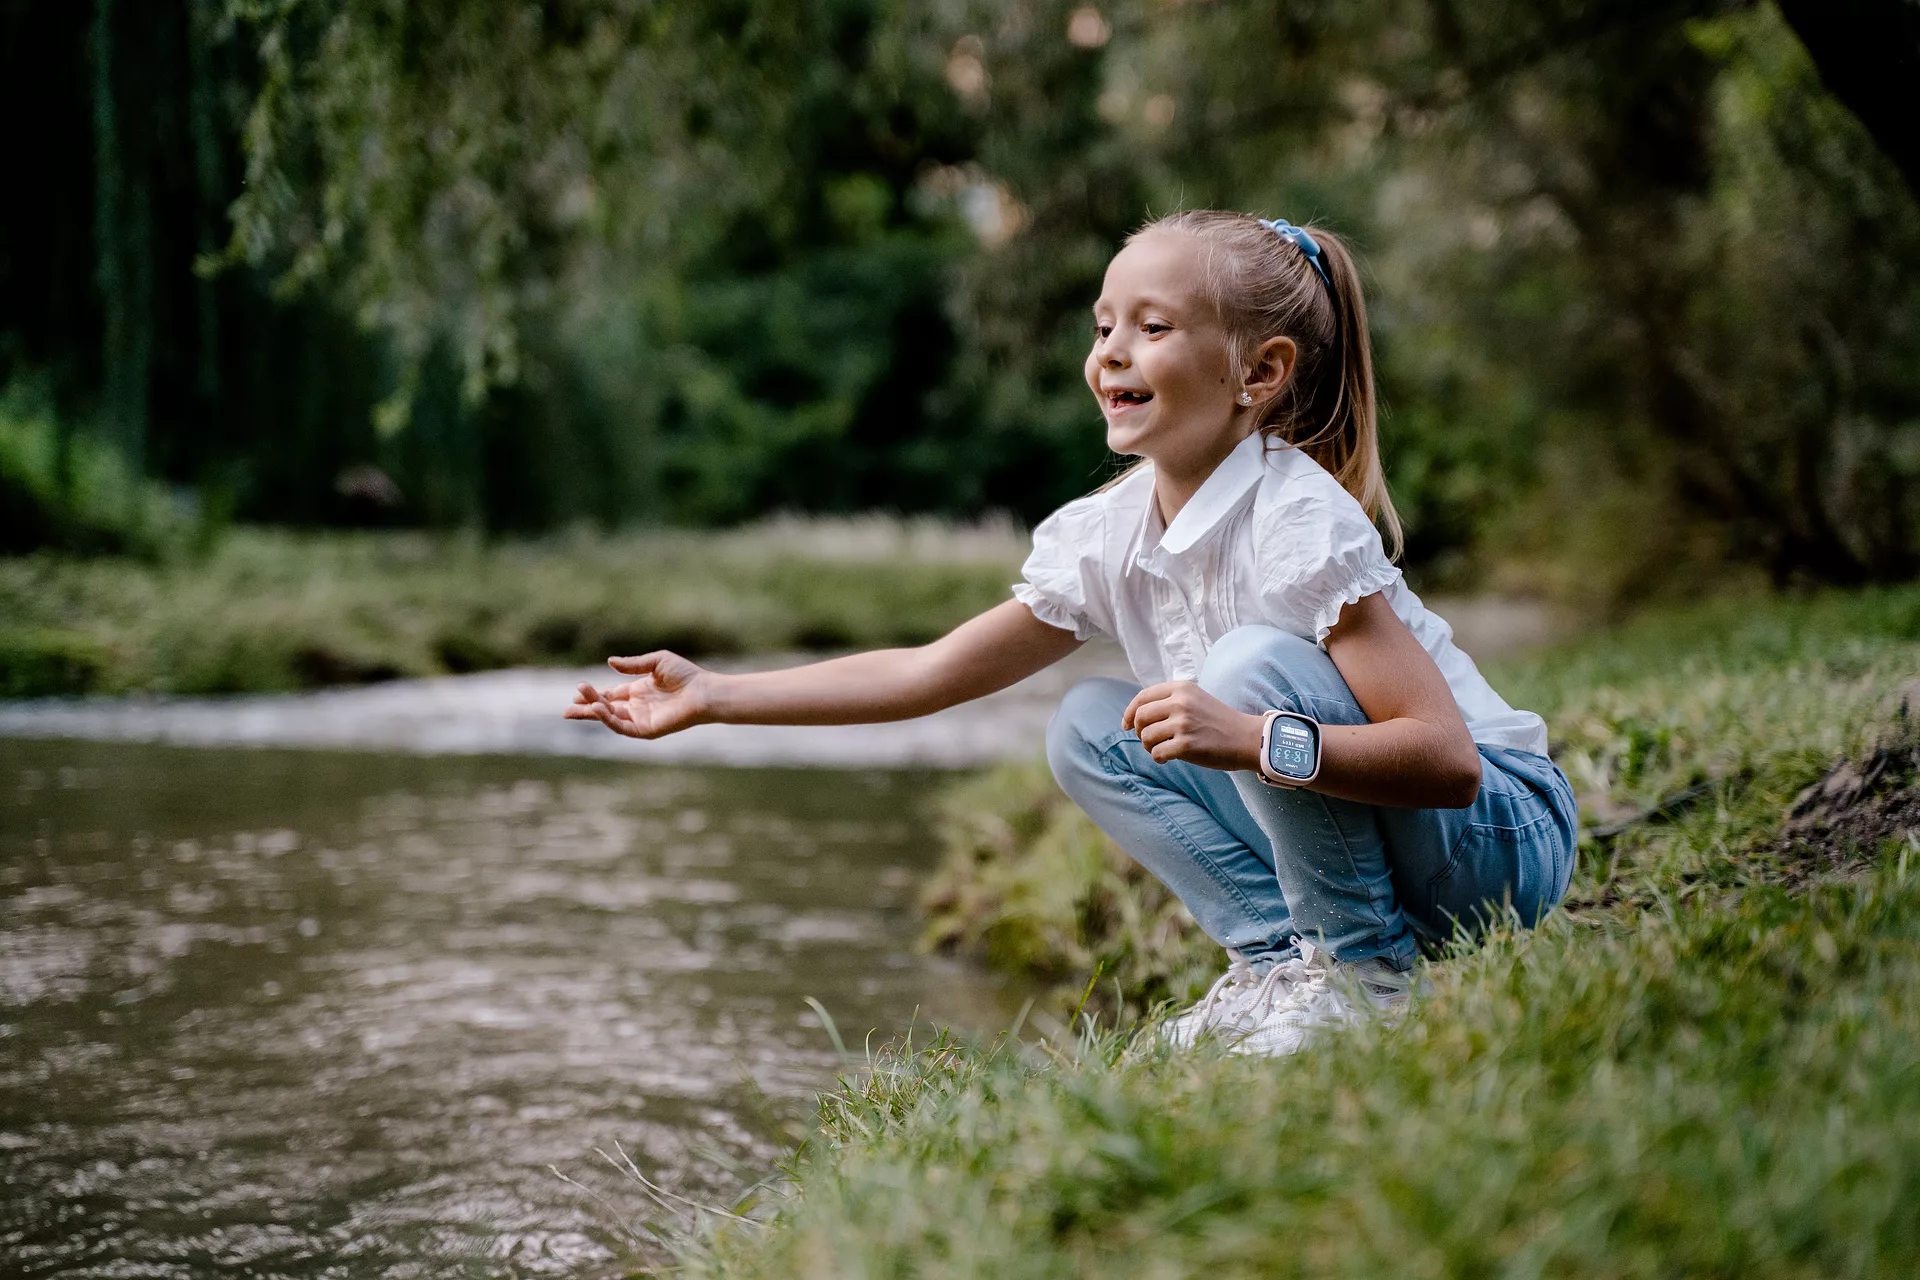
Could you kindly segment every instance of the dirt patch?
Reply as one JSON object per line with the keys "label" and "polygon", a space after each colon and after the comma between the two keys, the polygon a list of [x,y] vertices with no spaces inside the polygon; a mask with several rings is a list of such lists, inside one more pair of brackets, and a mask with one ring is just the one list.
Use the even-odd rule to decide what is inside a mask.
{"label": "dirt patch", "polygon": [[1909,693],[1893,726],[1879,745],[1858,759],[1842,760],[1799,796],[1789,810],[1782,832],[1781,850],[1791,881],[1802,882],[1819,872],[1848,870],[1869,861],[1891,841],[1920,838],[1920,715],[1920,693]]}

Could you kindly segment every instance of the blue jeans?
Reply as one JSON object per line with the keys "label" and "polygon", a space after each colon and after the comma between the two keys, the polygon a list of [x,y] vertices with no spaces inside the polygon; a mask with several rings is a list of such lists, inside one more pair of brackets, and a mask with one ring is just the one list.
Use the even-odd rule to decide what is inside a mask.
{"label": "blue jeans", "polygon": [[[1221,772],[1182,761],[1159,765],[1119,718],[1139,686],[1115,679],[1088,679],[1070,689],[1048,729],[1048,760],[1061,787],[1109,836],[1176,893],[1208,936],[1259,964],[1288,955],[1300,935],[1323,943],[1343,962],[1382,957],[1400,970],[1412,967],[1421,941],[1443,943],[1459,928],[1479,929],[1510,905],[1524,923],[1534,924],[1565,895],[1578,834],[1574,797],[1565,775],[1545,756],[1482,745],[1482,784],[1474,804],[1461,810],[1378,807],[1302,790],[1270,788],[1249,772]],[[1331,659],[1313,643],[1270,627],[1249,625],[1222,636],[1206,660],[1198,683],[1225,703],[1250,714],[1276,708],[1299,711],[1327,724],[1362,724],[1368,721]]]}

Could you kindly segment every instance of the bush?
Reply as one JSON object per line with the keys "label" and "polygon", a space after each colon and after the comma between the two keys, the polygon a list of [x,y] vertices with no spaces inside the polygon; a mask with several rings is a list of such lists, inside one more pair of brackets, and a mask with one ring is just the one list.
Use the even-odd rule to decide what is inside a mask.
{"label": "bush", "polygon": [[89,693],[108,684],[111,665],[109,653],[86,636],[68,632],[45,630],[0,630],[0,697]]}
{"label": "bush", "polygon": [[191,540],[200,523],[195,505],[142,478],[114,449],[61,423],[28,389],[15,385],[0,395],[0,554],[17,554],[47,548],[90,554],[118,552],[153,557]]}

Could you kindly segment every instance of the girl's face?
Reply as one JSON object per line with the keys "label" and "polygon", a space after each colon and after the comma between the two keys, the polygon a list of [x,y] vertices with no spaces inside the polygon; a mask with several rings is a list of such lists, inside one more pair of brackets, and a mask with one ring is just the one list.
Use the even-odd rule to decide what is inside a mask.
{"label": "girl's face", "polygon": [[1227,335],[1202,291],[1201,249],[1191,238],[1171,231],[1146,235],[1126,245],[1109,264],[1095,309],[1095,339],[1085,365],[1086,380],[1102,406],[1109,447],[1116,453],[1146,457],[1168,471],[1208,471],[1246,434],[1247,424],[1234,400],[1240,390],[1229,358]]}

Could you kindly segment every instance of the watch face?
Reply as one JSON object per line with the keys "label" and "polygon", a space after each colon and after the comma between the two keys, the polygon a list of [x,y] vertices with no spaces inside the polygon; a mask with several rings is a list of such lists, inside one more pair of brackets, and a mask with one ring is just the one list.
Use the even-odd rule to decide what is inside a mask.
{"label": "watch face", "polygon": [[1279,717],[1273,722],[1268,749],[1269,770],[1282,777],[1304,780],[1312,777],[1316,771],[1317,735],[1312,725],[1287,717]]}

